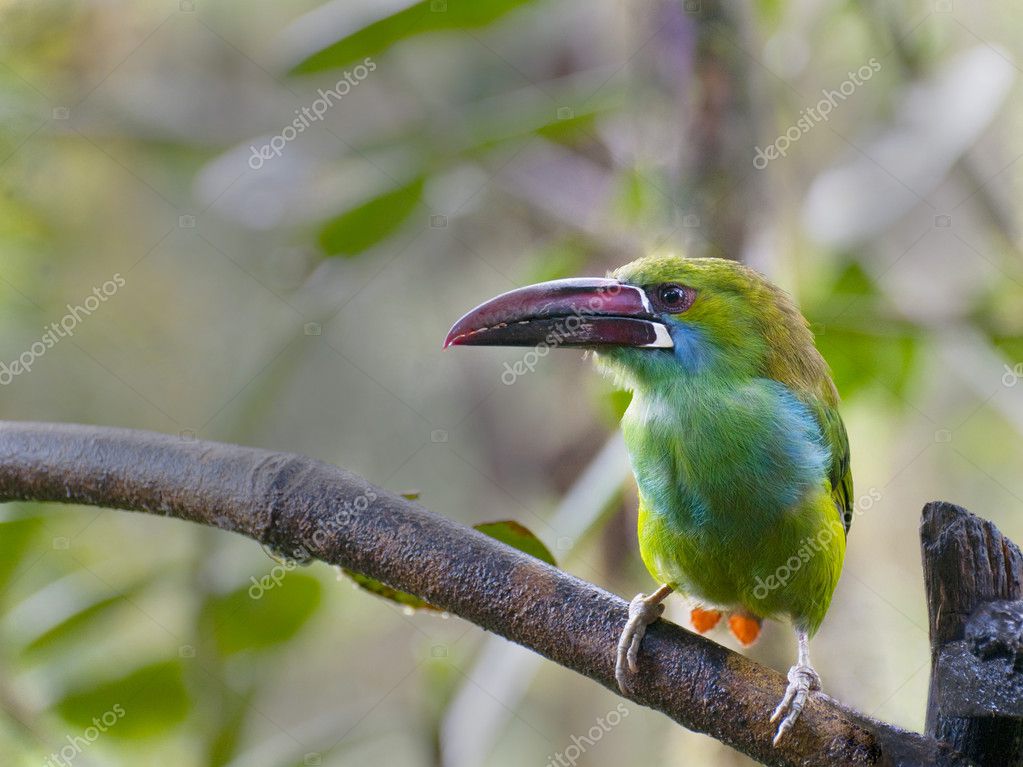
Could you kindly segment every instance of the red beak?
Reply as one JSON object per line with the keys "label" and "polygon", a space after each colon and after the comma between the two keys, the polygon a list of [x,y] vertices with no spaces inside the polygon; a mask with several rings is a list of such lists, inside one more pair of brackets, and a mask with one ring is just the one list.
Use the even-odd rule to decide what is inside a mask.
{"label": "red beak", "polygon": [[552,281],[521,288],[502,294],[473,309],[456,322],[445,339],[444,348],[455,345],[508,346],[530,346],[539,345],[584,347],[619,346],[671,348],[673,343],[667,328],[652,311],[647,297],[642,289],[610,279],[579,278]]}

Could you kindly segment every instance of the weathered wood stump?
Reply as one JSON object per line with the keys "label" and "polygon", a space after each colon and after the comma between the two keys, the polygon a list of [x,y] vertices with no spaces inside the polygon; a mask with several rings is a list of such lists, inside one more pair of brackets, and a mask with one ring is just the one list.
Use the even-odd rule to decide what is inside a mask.
{"label": "weathered wood stump", "polygon": [[924,507],[921,530],[924,575],[929,610],[932,665],[926,727],[927,733],[948,744],[977,767],[1011,767],[1023,763],[1023,553],[992,524],[951,503],[933,502]]}

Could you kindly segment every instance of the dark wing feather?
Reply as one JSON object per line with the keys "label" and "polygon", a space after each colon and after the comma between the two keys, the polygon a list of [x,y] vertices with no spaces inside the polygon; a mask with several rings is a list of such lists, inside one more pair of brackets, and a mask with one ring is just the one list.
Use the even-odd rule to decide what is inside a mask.
{"label": "dark wing feather", "polygon": [[849,465],[849,438],[845,431],[845,425],[838,411],[838,405],[827,402],[818,397],[810,397],[803,400],[814,414],[820,427],[820,434],[831,452],[831,462],[828,468],[828,480],[831,484],[832,494],[838,514],[847,534],[852,523],[853,498],[852,491],[852,470]]}
{"label": "dark wing feather", "polygon": [[816,402],[811,404],[819,423],[824,440],[832,452],[828,475],[836,508],[847,534],[851,526],[854,507],[853,482],[850,463],[850,451],[847,433],[843,422],[836,405],[826,403],[815,397]]}

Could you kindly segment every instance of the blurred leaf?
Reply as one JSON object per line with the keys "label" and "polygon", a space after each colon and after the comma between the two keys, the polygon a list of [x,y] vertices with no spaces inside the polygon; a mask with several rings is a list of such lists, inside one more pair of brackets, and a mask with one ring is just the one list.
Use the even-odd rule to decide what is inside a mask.
{"label": "blurred leaf", "polygon": [[224,701],[220,711],[219,726],[208,742],[206,765],[210,767],[219,767],[230,764],[243,740],[243,734],[255,695],[255,688],[251,686],[241,691],[232,690],[228,699]]}
{"label": "blurred leaf", "polygon": [[871,332],[832,325],[822,328],[816,338],[816,344],[831,368],[836,385],[843,397],[849,397],[876,384],[880,384],[901,399],[904,394],[917,360],[918,341],[912,332],[879,324]]}
{"label": "blurred leaf", "polygon": [[475,529],[520,551],[556,567],[557,563],[553,555],[534,533],[521,524],[513,520],[505,520],[496,522],[479,524],[474,526]]}
{"label": "blurred leaf", "polygon": [[1019,365],[1023,364],[1023,315],[1020,311],[1020,307],[1023,303],[1023,276],[1015,276],[1017,268],[1010,272],[1006,272],[1007,279],[999,280],[987,290],[977,295],[973,309],[970,314],[970,321],[988,337],[993,345],[1005,355],[1005,363],[1013,370]]}
{"label": "blurred leaf", "polygon": [[575,139],[580,132],[592,132],[596,130],[596,118],[600,110],[598,107],[572,116],[545,123],[536,129],[536,134],[552,141],[561,142],[567,142]]}
{"label": "blurred leaf", "polygon": [[605,402],[615,426],[620,422],[631,402],[633,394],[629,391],[620,389],[611,389],[607,394],[605,398]]}
{"label": "blurred leaf", "polygon": [[571,240],[566,240],[549,245],[538,252],[531,260],[527,274],[523,282],[528,284],[566,278],[578,275],[585,267],[587,259],[587,253],[581,245]]}
{"label": "blurred leaf", "polygon": [[895,320],[882,314],[880,297],[875,282],[856,259],[850,259],[828,289],[816,297],[817,304],[805,306],[806,315],[810,321],[817,347],[830,366],[836,386],[843,397],[853,396],[860,391],[879,384],[902,399],[917,361],[918,332],[911,324]]}
{"label": "blurred leaf", "polygon": [[23,652],[28,656],[34,656],[79,641],[87,630],[110,619],[115,612],[129,601],[128,594],[115,594],[101,598],[70,615],[37,636],[23,648]]}
{"label": "blurred leaf", "polygon": [[858,260],[852,259],[845,266],[831,289],[831,295],[850,296],[877,296],[877,289],[874,281],[867,273]]}
{"label": "blurred leaf", "polygon": [[[533,97],[528,104],[519,99],[511,98],[497,102],[490,100],[466,113],[463,119],[467,140],[460,150],[468,156],[479,156],[510,140],[540,136],[561,142],[577,137],[580,133],[593,125],[597,116],[608,111],[618,98],[618,92],[609,92],[596,99],[589,99],[586,106],[577,108],[578,113],[568,119],[559,118],[550,103],[551,98],[557,98],[557,94],[544,99]],[[563,98],[569,100],[578,98],[567,94]]]}
{"label": "blurred leaf", "polygon": [[401,497],[407,500],[411,501],[415,501],[419,499],[421,494],[420,491],[409,491],[407,492],[400,493]]}
{"label": "blurred leaf", "polygon": [[616,209],[626,223],[637,225],[645,223],[652,213],[658,210],[663,201],[664,194],[653,186],[644,175],[633,169],[622,174],[616,201]]}
{"label": "blurred leaf", "polygon": [[784,4],[781,0],[757,0],[755,6],[759,16],[768,26],[772,26],[778,23],[783,16]]}
{"label": "blurred leaf", "polygon": [[440,610],[441,609],[412,594],[391,587],[378,580],[345,568],[340,569],[360,587],[369,592],[412,609]]}
{"label": "blurred leaf", "polygon": [[1023,363],[1023,337],[1019,336],[1009,336],[1001,337],[995,336],[991,338],[992,342],[1004,355],[1010,363],[1009,368],[1018,369]]}
{"label": "blurred leaf", "polygon": [[14,573],[32,547],[33,542],[43,523],[42,517],[37,516],[23,516],[0,521],[0,594],[7,594],[6,587]]}
{"label": "blurred leaf", "polygon": [[326,223],[320,234],[319,243],[327,255],[350,257],[360,254],[395,232],[398,228],[412,213],[422,198],[424,180],[421,176],[409,184],[387,192],[343,213]]}
{"label": "blurred leaf", "polygon": [[56,712],[70,724],[83,731],[95,727],[94,718],[105,726],[104,736],[125,739],[134,739],[161,735],[184,720],[189,712],[190,700],[184,685],[180,661],[171,660],[145,666],[117,679],[90,685],[85,689],[68,694],[56,705]]}
{"label": "blurred leaf", "polygon": [[297,634],[321,603],[322,587],[317,578],[297,572],[289,572],[278,566],[273,572],[281,571],[281,577],[265,576],[264,581],[241,587],[227,595],[211,597],[203,610],[211,624],[213,635],[219,651],[225,655],[246,651],[265,649],[287,641]]}
{"label": "blurred leaf", "polygon": [[294,74],[308,73],[342,67],[355,61],[380,54],[401,40],[425,33],[453,29],[469,29],[483,27],[518,7],[527,4],[532,0],[448,0],[441,2],[422,0],[402,10],[363,27],[304,59],[291,70]]}

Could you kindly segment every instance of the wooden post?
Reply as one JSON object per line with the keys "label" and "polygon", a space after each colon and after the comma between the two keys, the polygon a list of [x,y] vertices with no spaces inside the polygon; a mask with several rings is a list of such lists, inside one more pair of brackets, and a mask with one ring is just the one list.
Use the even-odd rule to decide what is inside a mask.
{"label": "wooden post", "polygon": [[1023,555],[1015,544],[1003,536],[994,525],[953,504],[932,501],[923,510],[921,533],[924,575],[929,612],[932,665],[926,727],[927,733],[945,742],[978,767],[1023,765],[1023,600]]}

